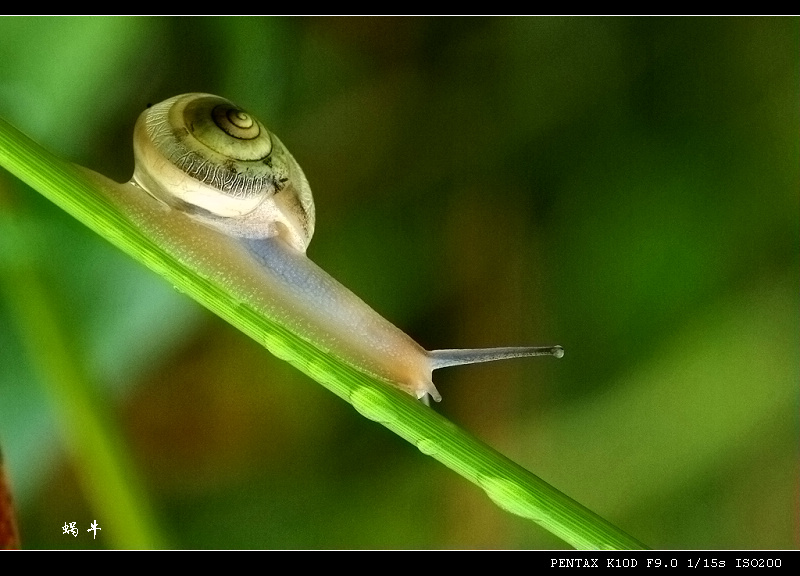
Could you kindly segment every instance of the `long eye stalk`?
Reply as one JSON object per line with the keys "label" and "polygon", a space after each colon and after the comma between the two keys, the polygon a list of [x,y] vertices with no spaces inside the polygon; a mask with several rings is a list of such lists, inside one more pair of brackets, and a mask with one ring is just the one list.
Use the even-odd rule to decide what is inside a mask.
{"label": "long eye stalk", "polygon": [[452,366],[486,362],[520,357],[549,356],[560,358],[565,354],[562,346],[551,346],[549,347],[513,347],[478,349],[448,349],[428,351],[432,370]]}

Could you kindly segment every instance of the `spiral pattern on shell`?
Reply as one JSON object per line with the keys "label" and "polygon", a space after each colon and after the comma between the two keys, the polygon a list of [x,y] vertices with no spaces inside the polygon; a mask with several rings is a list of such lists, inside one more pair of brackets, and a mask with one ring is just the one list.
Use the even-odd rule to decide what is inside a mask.
{"label": "spiral pattern on shell", "polygon": [[255,198],[279,190],[288,176],[279,164],[273,164],[271,156],[273,150],[272,137],[261,122],[229,101],[215,96],[206,95],[192,98],[179,97],[174,101],[168,100],[149,108],[145,124],[148,136],[170,162],[192,178],[236,198],[244,199]]}
{"label": "spiral pattern on shell", "polygon": [[136,165],[132,181],[155,197],[193,217],[224,228],[228,234],[253,238],[281,235],[303,251],[313,235],[315,216],[311,190],[301,168],[279,140],[255,117],[226,99],[208,94],[191,93],[174,97],[150,107],[141,114],[134,131],[134,153]]}

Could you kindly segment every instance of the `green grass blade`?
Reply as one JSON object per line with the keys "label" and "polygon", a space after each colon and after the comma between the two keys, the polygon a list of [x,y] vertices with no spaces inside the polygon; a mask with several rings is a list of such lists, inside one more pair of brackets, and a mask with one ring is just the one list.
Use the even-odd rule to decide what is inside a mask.
{"label": "green grass blade", "polygon": [[[22,339],[35,370],[39,373],[59,425],[59,435],[75,463],[75,472],[86,496],[97,516],[104,540],[117,549],[147,549],[168,547],[163,537],[135,468],[123,446],[120,432],[110,417],[103,401],[89,381],[83,362],[70,346],[71,340],[33,263],[18,258],[6,262],[0,273],[0,286],[5,293]],[[0,229],[8,242],[22,245],[29,244],[29,230],[9,218],[3,218]]]}
{"label": "green grass blade", "polygon": [[197,301],[350,403],[365,417],[377,421],[484,490],[491,499],[505,510],[534,521],[575,547],[593,549],[643,549],[641,543],[464,431],[408,395],[367,376],[338,359],[325,354],[312,343],[301,339],[273,319],[265,317],[224,287],[212,282],[143,233],[97,190],[97,184],[87,172],[53,156],[0,119],[0,164],[83,223],[150,268]]}

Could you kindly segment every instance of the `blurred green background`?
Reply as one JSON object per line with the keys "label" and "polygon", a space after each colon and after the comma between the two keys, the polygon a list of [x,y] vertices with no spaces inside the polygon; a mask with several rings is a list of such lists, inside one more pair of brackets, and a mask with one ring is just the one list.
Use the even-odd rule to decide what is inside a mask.
{"label": "blurred green background", "polygon": [[[0,28],[0,115],[56,154],[124,182],[132,174],[131,127],[145,105],[196,90],[224,95],[260,116],[300,162],[315,193],[319,223],[309,256],[427,348],[559,343],[567,350],[563,360],[541,359],[453,369],[435,374],[444,401],[435,409],[650,546],[660,548],[798,548],[798,392],[800,357],[798,98],[800,90],[800,37],[797,18],[1,18]],[[35,263],[72,351],[121,434],[168,546],[179,548],[563,548],[565,544],[535,525],[498,509],[482,491],[422,454],[214,317],[1,170],[0,209],[24,216],[37,241],[4,247],[2,265],[19,258]],[[114,519],[89,505],[90,482],[65,447],[54,404],[13,319],[14,301],[0,300],[0,440],[17,503],[23,547],[112,547]],[[86,529],[93,519],[104,529],[95,540],[61,534],[65,521]]]}

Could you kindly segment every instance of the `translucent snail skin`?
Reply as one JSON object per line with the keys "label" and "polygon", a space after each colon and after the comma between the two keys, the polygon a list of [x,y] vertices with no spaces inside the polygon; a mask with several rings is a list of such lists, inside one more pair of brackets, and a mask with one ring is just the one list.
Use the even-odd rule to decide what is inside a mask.
{"label": "translucent snail skin", "polygon": [[[315,213],[311,189],[299,165],[277,137],[258,120],[228,100],[208,94],[195,93],[176,96],[146,109],[138,119],[134,132],[135,171],[130,183],[123,185],[127,211],[138,224],[173,246],[186,246],[183,257],[233,283],[251,301],[291,331],[360,370],[388,382],[419,399],[442,399],[432,381],[432,371],[442,367],[518,357],[547,355],[561,357],[564,350],[559,346],[427,351],[306,257],[305,253],[314,231]],[[160,209],[152,210],[155,198]]]}

